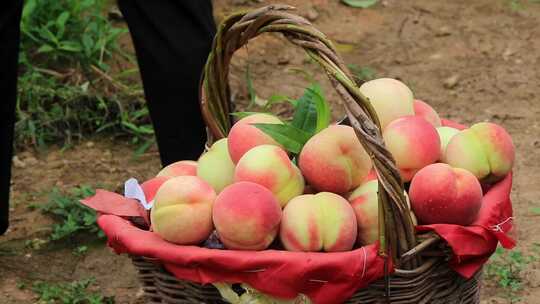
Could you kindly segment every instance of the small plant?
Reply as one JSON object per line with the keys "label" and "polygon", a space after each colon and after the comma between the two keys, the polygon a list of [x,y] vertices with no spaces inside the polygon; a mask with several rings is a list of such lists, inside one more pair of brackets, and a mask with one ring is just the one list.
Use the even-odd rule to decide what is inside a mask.
{"label": "small plant", "polygon": [[77,281],[69,283],[51,283],[39,281],[33,284],[32,290],[39,296],[38,303],[49,304],[115,304],[114,297],[106,297],[97,293],[93,293],[87,290],[94,282],[93,278]]}
{"label": "small plant", "polygon": [[506,251],[499,246],[494,254],[489,264],[487,264],[486,272],[488,279],[496,283],[498,287],[505,290],[504,296],[510,299],[513,303],[519,301],[518,292],[522,290],[523,287],[522,272],[527,266],[527,265],[536,260],[536,256],[524,255],[520,250]]}
{"label": "small plant", "polygon": [[[285,149],[293,154],[299,154],[304,144],[314,135],[330,125],[331,115],[330,107],[319,84],[313,81],[305,90],[303,95],[297,100],[292,100],[287,97],[279,95],[273,95],[267,102],[264,108],[267,109],[270,105],[283,102],[291,103],[294,107],[294,113],[291,121],[286,121],[282,124],[269,124],[259,123],[253,125],[258,128],[270,136],[277,142],[281,144]],[[244,117],[253,114],[253,112],[238,112],[232,114],[240,117]]]}
{"label": "small plant", "polygon": [[361,83],[371,80],[375,79],[376,77],[376,73],[372,68],[368,67],[361,67],[355,64],[349,64],[348,67],[351,71],[358,82]]}
{"label": "small plant", "polygon": [[78,256],[82,256],[86,254],[88,250],[88,247],[86,246],[78,246],[72,251],[73,255]]}
{"label": "small plant", "polygon": [[45,213],[53,216],[60,221],[53,226],[53,231],[50,236],[50,240],[60,240],[74,235],[78,233],[85,232],[97,235],[99,237],[104,237],[103,233],[96,224],[96,214],[93,210],[83,205],[78,201],[94,194],[94,190],[89,185],[72,188],[68,194],[62,193],[59,189],[55,188],[50,192],[48,203],[41,205],[34,205],[34,207]]}

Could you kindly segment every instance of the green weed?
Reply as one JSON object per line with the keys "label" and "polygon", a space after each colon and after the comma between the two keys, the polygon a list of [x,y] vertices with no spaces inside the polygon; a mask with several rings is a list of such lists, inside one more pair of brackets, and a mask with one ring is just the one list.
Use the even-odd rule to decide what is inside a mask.
{"label": "green weed", "polygon": [[[522,271],[532,262],[537,261],[537,256],[533,255],[525,255],[519,250],[506,251],[499,246],[487,265],[486,270],[487,279],[493,282],[496,282],[497,287],[504,290],[503,295],[509,299],[513,303],[519,301],[519,293],[523,288],[523,284]],[[537,255],[538,253],[533,247],[533,252]]]}
{"label": "green weed", "polygon": [[33,284],[32,289],[39,297],[38,303],[49,304],[115,304],[114,297],[106,297],[97,293],[94,293],[87,290],[94,282],[93,278],[77,281],[69,283],[57,283],[37,282]]}
{"label": "green weed", "polygon": [[361,67],[355,64],[348,64],[348,68],[350,69],[357,81],[357,82],[362,83],[376,78],[376,71],[369,67]]}
{"label": "green weed", "polygon": [[79,246],[77,247],[72,251],[73,255],[78,256],[85,256],[88,251],[88,246],[86,246],[82,245],[84,246]]}
{"label": "green weed", "polygon": [[59,189],[55,188],[51,192],[47,203],[40,205],[33,205],[33,207],[38,209],[45,213],[51,215],[59,221],[54,224],[50,239],[54,241],[63,239],[74,236],[76,234],[84,232],[96,235],[103,238],[103,233],[96,224],[96,213],[78,201],[92,195],[96,192],[89,186],[80,186],[72,189],[67,193],[62,193]]}
{"label": "green weed", "polygon": [[25,4],[21,25],[21,44],[20,65],[21,71],[18,84],[17,120],[16,127],[16,145],[20,147],[31,145],[41,148],[53,142],[61,141],[68,147],[73,141],[98,132],[109,132],[120,135],[129,135],[136,144],[147,144],[152,139],[153,131],[140,85],[130,80],[139,70],[131,69],[115,73],[109,63],[124,61],[135,63],[133,56],[122,51],[117,42],[120,36],[127,33],[126,28],[113,26],[103,13],[106,4],[106,0],[28,0]]}
{"label": "green weed", "polygon": [[38,57],[41,64],[60,67],[64,65],[80,65],[85,69],[89,69],[91,65],[95,65],[104,70],[109,70],[105,60],[109,58],[115,53],[121,53],[116,42],[120,35],[127,32],[126,28],[114,28],[102,13],[105,4],[104,0],[84,0],[80,1],[70,0],[27,0],[23,12],[21,26],[22,39],[21,44],[23,52],[29,55]]}

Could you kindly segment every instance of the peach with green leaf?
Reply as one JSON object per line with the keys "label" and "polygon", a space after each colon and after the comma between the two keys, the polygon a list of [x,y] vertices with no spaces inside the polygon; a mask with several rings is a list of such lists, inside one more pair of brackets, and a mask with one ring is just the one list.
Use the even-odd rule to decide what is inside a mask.
{"label": "peach with green leaf", "polygon": [[228,149],[232,161],[236,164],[245,153],[256,146],[267,144],[271,145],[280,146],[273,138],[256,127],[252,124],[282,124],[281,120],[273,115],[262,113],[257,113],[243,118],[234,124],[229,133],[228,138]]}

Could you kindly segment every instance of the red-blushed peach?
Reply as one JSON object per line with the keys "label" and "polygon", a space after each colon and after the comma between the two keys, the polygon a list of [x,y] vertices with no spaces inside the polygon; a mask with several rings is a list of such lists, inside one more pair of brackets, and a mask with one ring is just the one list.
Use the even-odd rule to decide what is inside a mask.
{"label": "red-blushed peach", "polygon": [[245,153],[256,146],[266,144],[280,146],[274,139],[251,124],[263,123],[268,124],[282,124],[281,120],[278,118],[269,114],[262,113],[258,113],[243,118],[234,124],[229,133],[228,138],[228,148],[232,161],[236,164]]}
{"label": "red-blushed peach", "polygon": [[221,241],[228,249],[245,250],[262,250],[267,248],[273,241],[277,235],[282,215],[282,211],[279,203],[272,193],[264,187],[258,184],[250,182],[239,182],[228,186],[218,195],[215,201],[213,211],[213,221],[217,232]]}
{"label": "red-blushed peach", "polygon": [[465,169],[473,173],[476,177],[484,182],[491,183],[501,179],[512,170],[515,157],[515,149],[511,138],[504,128],[496,124],[487,122],[482,122],[474,125],[467,129],[461,131],[452,137],[447,146],[445,156],[446,162],[452,166]]}
{"label": "red-blushed peach", "polygon": [[383,135],[386,146],[393,156],[400,171],[402,180],[406,182],[411,180],[415,173],[422,168],[437,161],[440,155],[440,141],[439,136],[435,128],[423,118],[415,116],[405,116],[390,123],[384,130]]}
{"label": "red-blushed peach", "polygon": [[355,212],[358,226],[358,244],[361,246],[371,244],[378,240],[378,181],[376,180],[371,180],[363,184],[353,191],[349,197],[349,200]]}
{"label": "red-blushed peach", "polygon": [[224,187],[225,187],[233,183],[234,179],[235,164],[231,160],[228,150],[228,142],[226,137],[215,142],[206,153],[201,156],[198,161],[197,171],[197,175],[211,185],[218,194]]}
{"label": "red-blushed peach", "polygon": [[169,179],[170,179],[170,177],[164,176],[158,176],[160,177],[155,177],[146,181],[141,184],[141,187],[145,195],[147,202],[151,202],[154,198],[157,192],[163,183]]}
{"label": "red-blushed peach", "polygon": [[280,239],[285,248],[290,251],[324,251],[328,252],[345,251],[352,249],[356,240],[357,234],[357,226],[355,214],[349,202],[342,197],[336,194],[328,192],[322,192],[314,195],[301,195],[292,199],[283,210],[283,216],[280,231]]}
{"label": "red-blushed peach", "polygon": [[440,148],[440,156],[439,160],[443,161],[441,162],[446,162],[446,157],[445,159],[446,152],[446,148],[448,144],[452,137],[458,133],[459,133],[459,130],[454,128],[445,126],[443,126],[436,128],[436,129],[439,135],[441,145]]}
{"label": "red-blushed peach", "polygon": [[368,174],[372,166],[371,159],[359,141],[353,129],[349,126],[337,125],[332,125],[313,136],[304,146],[299,156],[299,166],[302,173],[310,185],[318,191],[326,191],[341,194],[353,189],[359,185]]}
{"label": "red-blushed peach", "polygon": [[472,223],[476,218],[480,209],[482,201],[482,190],[479,182],[475,176],[468,171],[460,168],[455,168],[443,163],[436,163],[428,166],[422,169],[413,177],[409,191],[411,206],[420,224],[453,224],[466,226]]}
{"label": "red-blushed peach", "polygon": [[174,177],[179,176],[197,176],[197,162],[189,160],[182,160],[184,161],[179,161],[171,164],[163,168],[157,175],[158,176]]}
{"label": "red-blushed peach", "polygon": [[425,102],[421,100],[416,99],[413,104],[416,117],[417,116],[422,117],[425,119],[435,127],[439,127],[442,125],[441,120],[438,114],[430,105]]}
{"label": "red-blushed peach", "polygon": [[[371,244],[378,240],[378,180],[374,179],[366,182],[361,185],[350,194],[349,200],[355,212],[358,225],[358,244],[361,246]],[[406,191],[404,194],[406,198],[410,212],[410,215],[414,225],[417,225],[416,217],[410,208],[410,203]]]}
{"label": "red-blushed peach", "polygon": [[392,121],[400,117],[410,115],[414,115],[413,98],[413,93],[405,84],[398,80],[389,78],[381,78],[365,82],[365,83],[360,86],[360,91],[364,96],[368,97],[379,119],[381,126],[383,129]]}
{"label": "red-blushed peach", "polygon": [[290,199],[303,193],[304,187],[304,180],[300,171],[291,161],[285,151],[279,147],[272,145],[261,145],[253,148],[243,155],[237,164],[234,175],[234,182],[246,181],[257,183],[269,189],[275,196],[283,207],[287,204]]}
{"label": "red-blushed peach", "polygon": [[151,220],[154,232],[158,234],[161,238],[170,242],[182,245],[196,245],[206,240],[213,230],[212,217],[212,208],[216,195],[211,186],[201,179],[195,176],[179,176],[171,178],[164,182],[156,193],[151,211]]}

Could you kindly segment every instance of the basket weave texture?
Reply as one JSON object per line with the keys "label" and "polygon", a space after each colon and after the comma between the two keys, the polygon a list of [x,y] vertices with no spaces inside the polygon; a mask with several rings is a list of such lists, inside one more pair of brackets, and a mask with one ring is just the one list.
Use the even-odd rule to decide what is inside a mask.
{"label": "basket weave texture", "polygon": [[[417,236],[404,195],[404,187],[392,156],[384,147],[378,119],[368,100],[360,92],[357,84],[330,41],[307,20],[290,12],[291,7],[284,5],[271,5],[253,11],[237,13],[225,19],[218,30],[201,82],[201,107],[209,132],[208,146],[215,140],[225,137],[232,124],[231,114],[233,107],[230,101],[230,90],[228,84],[229,65],[234,52],[260,34],[273,32],[280,33],[291,43],[304,49],[308,55],[324,69],[340,97],[350,125],[354,128],[356,135],[372,159],[379,181],[379,233],[380,255],[392,261],[396,269],[393,273],[356,292],[346,303],[382,303],[409,304],[432,303],[454,303],[479,304],[481,270],[469,279],[465,279],[451,269],[448,263],[450,253],[444,242],[434,234]],[[137,270],[148,303],[226,303],[213,285],[205,285],[178,279],[161,266],[159,261],[139,256],[131,256]]]}

